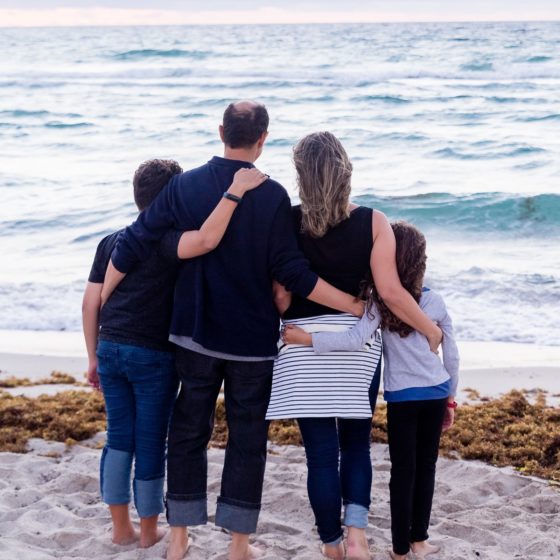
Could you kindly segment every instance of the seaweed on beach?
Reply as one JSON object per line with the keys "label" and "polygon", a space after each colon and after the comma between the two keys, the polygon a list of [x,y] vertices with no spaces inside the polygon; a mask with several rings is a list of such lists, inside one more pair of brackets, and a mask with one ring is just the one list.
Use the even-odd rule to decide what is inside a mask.
{"label": "seaweed on beach", "polygon": [[13,396],[6,392],[0,392],[0,451],[6,451],[22,453],[27,451],[27,441],[31,438],[40,438],[63,442],[70,444],[90,438],[99,432],[105,429],[105,416],[103,399],[98,393],[82,391],[66,391],[51,396],[47,395],[42,395],[36,398],[32,398],[21,396]]}
{"label": "seaweed on beach", "polygon": [[76,379],[75,377],[65,373],[57,371],[53,371],[49,377],[32,380],[26,377],[24,378],[12,376],[4,379],[0,379],[0,388],[9,388],[33,386],[58,384],[81,385]]}
{"label": "seaweed on beach", "polygon": [[[539,395],[534,404],[528,401],[526,395],[518,391],[513,391],[501,398],[459,406],[455,424],[451,430],[443,435],[441,445],[442,455],[454,458],[475,459],[497,466],[512,466],[524,474],[537,476],[560,483],[560,408],[547,407],[544,395]],[[105,416],[103,398],[99,393],[86,391],[66,391],[55,395],[33,398],[14,396],[0,391],[0,451],[25,452],[28,439],[35,437],[69,443],[86,440],[105,429]],[[301,445],[301,438],[295,420],[271,422],[269,437],[272,442],[279,445]],[[219,400],[216,409],[214,430],[210,446],[224,448],[227,441],[226,413],[223,400]],[[380,402],[377,408],[373,423],[372,438],[374,442],[387,443],[386,406]]]}
{"label": "seaweed on beach", "polygon": [[[534,404],[530,403],[524,393],[514,390],[500,398],[490,399],[478,396],[479,403],[462,405],[456,410],[455,425],[447,432],[442,434],[440,448],[442,457],[478,460],[499,467],[511,466],[523,474],[541,477],[555,482],[560,482],[560,409],[547,406],[544,394],[539,392]],[[378,442],[387,443],[386,427],[386,405],[380,404],[377,408],[373,423],[373,439]]]}
{"label": "seaweed on beach", "polygon": [[450,431],[443,435],[441,447],[445,455],[458,453],[461,458],[481,460],[496,466],[512,466],[524,474],[532,475],[560,482],[560,408],[546,407],[546,401],[542,393],[538,395],[535,404],[531,404],[527,399],[525,394],[519,391],[512,391],[501,398],[474,405],[465,405],[458,408],[456,424]]}

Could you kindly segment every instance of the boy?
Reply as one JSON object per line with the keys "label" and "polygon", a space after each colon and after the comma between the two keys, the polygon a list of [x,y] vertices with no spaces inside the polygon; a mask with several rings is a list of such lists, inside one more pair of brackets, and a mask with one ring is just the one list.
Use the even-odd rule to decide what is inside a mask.
{"label": "boy", "polygon": [[[103,239],[98,247],[83,299],[83,327],[88,355],[88,380],[92,386],[103,389],[107,413],[107,441],[101,458],[100,481],[102,498],[109,506],[113,524],[113,543],[129,545],[137,539],[129,514],[131,468],[135,458],[134,489],[135,505],[140,517],[140,547],[150,547],[164,536],[157,529],[158,516],[163,510],[163,491],[166,439],[169,420],[178,385],[171,345],[168,341],[175,280],[180,258],[192,258],[211,251],[220,242],[239,200],[245,192],[261,184],[268,177],[256,169],[243,168],[236,173],[228,191],[232,198],[223,198],[199,230],[184,232],[170,231],[162,240],[149,258],[134,269],[120,284],[108,302],[101,308],[101,295],[106,269],[120,233],[116,232]],[[177,161],[156,159],[143,163],[135,173],[133,182],[135,203],[141,212],[147,208],[174,175],[183,172]]]}

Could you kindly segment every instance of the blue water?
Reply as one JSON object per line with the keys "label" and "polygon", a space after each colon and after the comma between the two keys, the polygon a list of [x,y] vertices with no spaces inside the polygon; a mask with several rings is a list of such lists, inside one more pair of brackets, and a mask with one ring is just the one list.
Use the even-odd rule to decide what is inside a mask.
{"label": "blue water", "polygon": [[188,169],[222,152],[216,129],[228,101],[248,97],[264,101],[271,115],[270,137],[259,166],[284,184],[296,201],[291,150],[298,138],[311,131],[329,129],[342,139],[354,163],[353,189],[355,201],[384,210],[391,219],[410,219],[427,233],[429,254],[427,282],[446,296],[460,340],[501,340],[560,345],[560,49],[560,24],[377,24],[355,25],[28,29],[0,29],[0,231],[2,262],[0,269],[0,328],[79,330],[80,326],[80,297],[98,239],[134,219],[130,181],[137,164],[152,157],[173,157]]}

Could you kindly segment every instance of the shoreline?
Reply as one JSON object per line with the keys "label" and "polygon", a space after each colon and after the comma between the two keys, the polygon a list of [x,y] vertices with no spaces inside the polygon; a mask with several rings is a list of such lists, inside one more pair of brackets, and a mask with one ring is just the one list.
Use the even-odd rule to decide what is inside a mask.
{"label": "shoreline", "polygon": [[[458,341],[461,359],[459,402],[472,401],[471,389],[477,391],[481,397],[495,398],[513,389],[522,390],[534,395],[545,390],[548,404],[560,407],[560,346],[547,346],[519,343]],[[78,381],[83,381],[87,366],[86,350],[81,332],[32,331],[0,330],[0,380],[13,376],[19,378],[28,378],[32,381],[49,376],[53,370],[74,375]],[[58,390],[67,390],[69,386],[45,385],[9,389],[11,393],[33,396],[43,393],[52,394]]]}
{"label": "shoreline", "polygon": [[[556,366],[560,364],[560,346],[541,345],[537,344],[495,341],[468,341],[458,340],[461,357],[462,369],[468,370],[475,369],[515,366]],[[82,331],[45,331],[0,329],[0,355],[7,354],[57,356],[67,358],[79,358],[86,359],[86,351]]]}

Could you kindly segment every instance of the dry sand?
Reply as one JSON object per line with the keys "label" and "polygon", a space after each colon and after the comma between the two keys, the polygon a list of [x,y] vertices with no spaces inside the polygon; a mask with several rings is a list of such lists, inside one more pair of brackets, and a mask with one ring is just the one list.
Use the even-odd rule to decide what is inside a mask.
{"label": "dry sand", "polygon": [[[24,455],[0,453],[0,560],[35,560],[80,558],[113,559],[154,559],[163,557],[167,539],[149,550],[139,550],[135,546],[119,547],[110,543],[110,521],[107,509],[99,500],[97,471],[100,451],[80,445],[67,450],[63,444],[32,440],[30,453]],[[560,558],[560,494],[542,482],[519,476],[508,469],[498,469],[478,463],[440,459],[431,528],[432,541],[442,545],[442,552],[432,559],[454,559],[523,560]],[[318,541],[306,495],[306,467],[302,448],[290,447],[271,447],[267,469],[262,514],[255,543],[265,550],[267,560],[280,559],[305,560],[319,559]],[[389,462],[386,445],[374,445],[372,449],[375,471],[368,531],[373,560],[388,560],[387,549],[390,544],[388,493]],[[223,560],[229,536],[210,524],[192,530],[193,543],[188,560]],[[209,453],[209,513],[212,521],[224,451],[212,449]]]}

